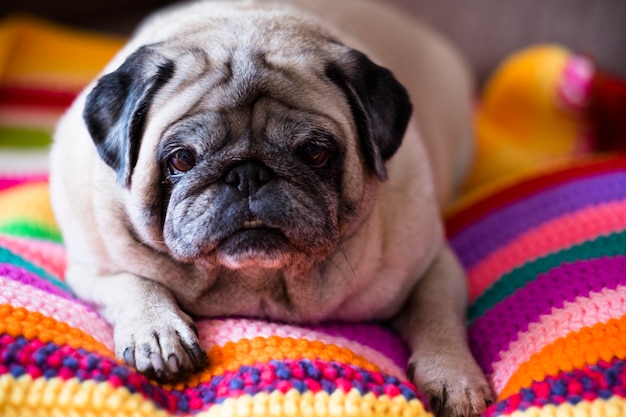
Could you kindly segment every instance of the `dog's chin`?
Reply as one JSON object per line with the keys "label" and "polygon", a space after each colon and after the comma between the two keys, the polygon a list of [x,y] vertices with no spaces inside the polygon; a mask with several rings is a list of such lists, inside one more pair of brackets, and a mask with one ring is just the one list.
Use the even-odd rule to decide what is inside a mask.
{"label": "dog's chin", "polygon": [[291,259],[289,239],[279,230],[271,228],[259,228],[257,229],[243,229],[235,233],[221,241],[216,249],[217,260],[219,264],[231,269],[257,268],[268,269],[279,269],[284,267],[289,264]]}

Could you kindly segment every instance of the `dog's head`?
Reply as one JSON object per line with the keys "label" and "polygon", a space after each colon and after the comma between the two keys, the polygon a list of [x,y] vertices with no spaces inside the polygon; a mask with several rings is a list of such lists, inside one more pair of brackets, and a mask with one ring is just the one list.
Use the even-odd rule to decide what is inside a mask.
{"label": "dog's head", "polygon": [[248,267],[283,268],[301,262],[314,264],[336,250],[346,235],[354,230],[372,205],[371,192],[377,182],[386,178],[385,163],[399,147],[412,109],[406,92],[389,71],[375,64],[364,55],[339,43],[314,25],[293,17],[241,12],[244,16],[222,17],[210,23],[171,23],[181,26],[177,36],[139,47],[116,69],[101,78],[87,97],[83,117],[100,157],[114,171],[120,191],[124,193],[127,213],[137,239],[184,262],[203,261],[233,269]]}

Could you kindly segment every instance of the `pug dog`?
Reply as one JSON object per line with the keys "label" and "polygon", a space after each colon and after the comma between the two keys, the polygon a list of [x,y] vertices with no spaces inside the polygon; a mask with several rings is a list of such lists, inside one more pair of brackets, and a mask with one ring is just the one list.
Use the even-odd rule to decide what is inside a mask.
{"label": "pug dog", "polygon": [[59,123],[52,151],[50,182],[53,206],[68,249],[67,280],[78,296],[96,306],[114,326],[115,355],[139,371],[161,381],[175,380],[208,364],[193,323],[194,317],[243,316],[294,323],[330,321],[392,321],[412,349],[408,372],[420,391],[428,396],[435,413],[442,416],[478,416],[493,399],[490,388],[468,349],[464,324],[466,293],[464,273],[444,239],[440,210],[453,193],[471,159],[471,75],[456,52],[436,34],[405,15],[379,3],[362,0],[328,0],[284,2],[217,0],[172,6],[149,17],[98,78],[82,92]]}

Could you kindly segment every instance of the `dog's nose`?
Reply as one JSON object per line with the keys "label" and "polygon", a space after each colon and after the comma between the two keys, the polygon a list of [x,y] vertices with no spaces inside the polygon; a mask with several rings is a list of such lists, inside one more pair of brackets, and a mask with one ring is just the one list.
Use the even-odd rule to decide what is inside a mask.
{"label": "dog's nose", "polygon": [[230,168],[223,176],[224,182],[228,185],[238,189],[243,195],[248,196],[255,193],[264,185],[273,179],[275,173],[263,163],[256,161],[243,161]]}

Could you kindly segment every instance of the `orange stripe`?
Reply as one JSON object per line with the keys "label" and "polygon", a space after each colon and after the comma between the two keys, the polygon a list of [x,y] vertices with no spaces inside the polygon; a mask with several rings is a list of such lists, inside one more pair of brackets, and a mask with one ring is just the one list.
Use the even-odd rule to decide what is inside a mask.
{"label": "orange stripe", "polygon": [[8,304],[0,305],[0,334],[5,333],[15,337],[24,337],[29,340],[37,339],[45,343],[52,342],[60,346],[67,345],[73,348],[83,348],[88,351],[97,353],[107,357],[114,357],[114,354],[101,343],[97,341],[91,336],[78,329],[74,328],[63,322],[61,322],[37,312],[33,312],[21,307],[14,307]]}
{"label": "orange stripe", "polygon": [[223,347],[217,346],[212,347],[208,353],[209,364],[208,368],[186,380],[183,384],[169,385],[168,388],[181,389],[209,381],[212,377],[226,373],[236,371],[242,366],[250,366],[260,363],[268,363],[272,360],[295,360],[306,359],[313,360],[334,361],[344,364],[349,364],[373,372],[381,372],[378,367],[366,359],[349,350],[333,344],[326,344],[320,341],[311,341],[304,339],[295,339],[288,337],[271,336],[267,338],[259,337],[252,339],[242,339],[236,342],[228,342]]}
{"label": "orange stripe", "polygon": [[[272,360],[297,360],[301,359],[318,360],[329,362],[334,361],[344,364],[349,364],[373,372],[381,372],[376,365],[352,351],[333,344],[326,344],[320,341],[312,341],[287,337],[272,336],[267,338],[242,339],[236,342],[229,342],[222,346],[213,346],[208,353],[209,366],[203,371],[176,385],[167,385],[168,388],[182,389],[208,381],[215,376],[238,370],[241,366],[268,363]],[[97,353],[106,357],[113,358],[114,354],[91,336],[78,329],[37,312],[33,312],[21,307],[16,308],[10,305],[0,305],[0,333],[6,333],[14,337],[22,336],[29,340],[38,339],[45,343],[52,342],[60,346],[68,345],[74,348],[83,348],[88,351]]]}
{"label": "orange stripe", "polygon": [[499,396],[500,400],[518,392],[523,388],[530,386],[533,381],[542,381],[548,376],[554,376],[563,371],[567,372],[597,363],[601,360],[609,361],[615,358],[626,359],[626,346],[623,341],[626,334],[626,315],[618,319],[612,319],[604,323],[599,323],[593,326],[584,328],[577,332],[573,332],[544,347],[541,351],[531,356],[530,360],[521,365],[508,382]]}

